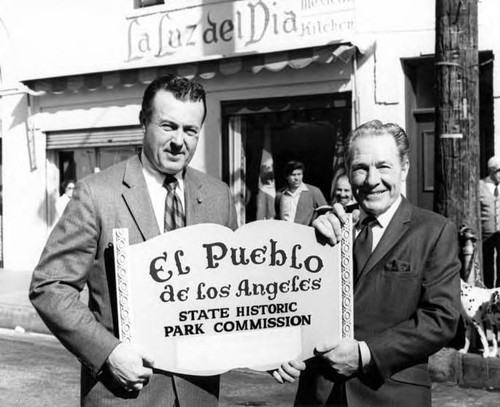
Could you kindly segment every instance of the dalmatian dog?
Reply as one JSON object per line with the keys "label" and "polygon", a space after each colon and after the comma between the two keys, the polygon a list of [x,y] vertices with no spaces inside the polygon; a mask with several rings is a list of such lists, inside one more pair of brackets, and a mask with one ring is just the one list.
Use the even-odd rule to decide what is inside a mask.
{"label": "dalmatian dog", "polygon": [[[492,349],[490,350],[483,321],[485,317],[493,317],[493,313],[500,313],[500,288],[490,289],[473,286],[461,280],[461,301],[463,310],[467,320],[475,327],[480,337],[483,348],[483,357],[497,357],[498,352],[497,331],[496,323],[491,323],[493,332]],[[466,354],[470,345],[470,339],[466,337],[464,348],[459,351]]]}

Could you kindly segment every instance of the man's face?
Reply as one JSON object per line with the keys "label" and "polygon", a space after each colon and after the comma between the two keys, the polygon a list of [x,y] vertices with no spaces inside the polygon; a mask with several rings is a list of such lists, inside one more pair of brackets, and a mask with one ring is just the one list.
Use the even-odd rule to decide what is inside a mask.
{"label": "man's face", "polygon": [[401,163],[397,147],[395,141],[390,134],[379,136],[362,136],[356,139],[351,146],[349,176],[354,197],[367,214],[376,215],[384,213],[397,199],[401,193],[401,184],[407,177],[409,166],[408,161]]}
{"label": "man's face", "polygon": [[335,193],[336,201],[340,203],[340,204],[344,206],[348,204],[352,199],[352,191],[351,186],[347,178],[345,177],[339,177],[336,183]]}
{"label": "man's face", "polygon": [[145,155],[158,170],[163,173],[175,174],[183,170],[190,162],[196,150],[204,114],[204,106],[202,100],[195,102],[177,100],[171,92],[160,90],[155,96],[152,102],[152,110],[151,119],[145,125],[145,132],[143,146]]}
{"label": "man's face", "polygon": [[489,167],[489,173],[490,177],[495,184],[496,184],[500,183],[500,162],[499,165],[493,165]]}
{"label": "man's face", "polygon": [[289,187],[291,190],[295,190],[301,186],[303,179],[303,171],[300,169],[296,169],[290,174],[286,177],[287,182]]}
{"label": "man's face", "polygon": [[75,185],[74,183],[70,183],[66,186],[65,193],[69,198],[72,198],[75,187]]}

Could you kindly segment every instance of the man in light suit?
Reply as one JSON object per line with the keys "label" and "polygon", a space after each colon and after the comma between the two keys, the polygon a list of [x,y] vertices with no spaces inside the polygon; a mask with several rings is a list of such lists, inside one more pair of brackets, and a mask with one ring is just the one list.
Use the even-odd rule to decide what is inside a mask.
{"label": "man in light suit", "polygon": [[319,188],[303,182],[304,172],[305,168],[302,162],[296,161],[290,161],[286,164],[285,171],[287,186],[284,190],[277,193],[275,201],[275,210],[278,219],[306,225],[310,225],[313,219],[316,208],[327,204],[326,200]]}
{"label": "man in light suit", "polygon": [[[401,195],[401,185],[406,179],[409,167],[409,144],[405,131],[395,124],[384,124],[376,120],[361,125],[350,136],[345,149],[348,173],[355,197],[362,210],[356,228],[353,255],[354,267],[354,339],[343,339],[335,343],[320,344],[315,351],[317,356],[307,361],[300,378],[295,406],[347,406],[351,407],[384,406],[424,407],[431,406],[431,383],[427,367],[428,357],[446,345],[455,335],[459,321],[460,310],[459,255],[456,228],[450,221],[435,213],[415,207]],[[340,240],[340,228],[345,219],[345,213],[340,204],[336,204],[333,212],[318,217],[312,225],[334,245]],[[278,381],[295,381],[304,365],[286,363],[273,374]]]}
{"label": "man in light suit", "polygon": [[[152,82],[145,91],[140,114],[140,121],[144,130],[143,150],[141,154],[82,180],[78,184],[73,198],[51,234],[33,275],[29,298],[53,334],[82,362],[81,387],[81,402],[85,406],[169,406],[218,405],[219,376],[205,377],[187,376],[154,370],[154,362],[147,351],[122,342],[117,337],[116,292],[112,248],[112,228],[128,228],[130,244],[139,243],[163,233],[171,219],[165,203],[169,195],[176,203],[176,216],[187,225],[209,222],[224,225],[233,229],[237,227],[235,212],[228,188],[225,184],[187,166],[194,154],[206,114],[205,92],[200,84],[169,74]],[[86,284],[89,292],[88,305],[80,301],[80,294]],[[169,175],[174,177],[174,187],[169,193],[163,185]]]}

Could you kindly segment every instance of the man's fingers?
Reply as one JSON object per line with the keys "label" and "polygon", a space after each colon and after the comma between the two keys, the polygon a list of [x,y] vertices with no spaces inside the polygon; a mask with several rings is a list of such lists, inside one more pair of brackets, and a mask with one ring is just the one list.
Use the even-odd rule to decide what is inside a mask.
{"label": "man's fingers", "polygon": [[336,343],[324,343],[317,345],[314,351],[316,355],[321,355],[325,353],[329,352],[335,348],[338,344],[338,342],[334,342]]}
{"label": "man's fingers", "polygon": [[335,203],[333,206],[332,211],[337,217],[340,221],[342,225],[346,224],[348,221],[348,216],[343,206],[339,203]]}
{"label": "man's fingers", "polygon": [[[298,374],[296,377],[290,373],[290,374],[282,368],[287,365],[282,365],[275,373],[277,372],[282,379],[282,381],[277,381],[281,383],[285,382],[294,383],[296,378],[298,378]],[[291,372],[288,368],[287,370],[290,372]]]}
{"label": "man's fingers", "polygon": [[153,372],[152,368],[146,367],[145,367],[139,372],[138,373],[138,378],[142,381],[144,382],[145,381],[147,382],[151,376],[152,376]]}
{"label": "man's fingers", "polygon": [[276,370],[272,372],[272,375],[278,383],[283,384],[284,384],[284,381],[278,372],[278,370]]}
{"label": "man's fingers", "polygon": [[136,391],[140,391],[144,387],[143,383],[133,383],[135,384],[128,385],[126,388],[127,391],[131,392]]}
{"label": "man's fingers", "polygon": [[140,351],[141,358],[142,357],[144,367],[153,368],[155,363],[154,360],[154,358],[146,351],[142,349]]}
{"label": "man's fingers", "polygon": [[301,371],[305,370],[306,366],[306,365],[303,361],[293,360],[295,361],[291,361],[290,364],[292,367],[300,371]]}

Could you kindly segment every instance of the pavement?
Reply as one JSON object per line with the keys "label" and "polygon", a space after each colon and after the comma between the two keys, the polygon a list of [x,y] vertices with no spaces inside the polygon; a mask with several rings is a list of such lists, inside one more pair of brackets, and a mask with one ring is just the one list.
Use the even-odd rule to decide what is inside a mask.
{"label": "pavement", "polygon": [[47,334],[51,333],[49,331],[32,306],[29,300],[28,295],[29,286],[31,279],[31,273],[23,270],[14,270],[0,269],[0,328],[14,329],[22,331],[26,331]]}
{"label": "pavement", "polygon": [[[429,367],[433,381],[455,385],[466,388],[485,389],[495,391],[500,391],[500,358],[484,358],[478,354],[462,354],[452,349],[446,348],[431,357]],[[19,332],[30,332],[50,335],[49,331],[32,306],[29,301],[28,292],[32,272],[17,270],[0,269],[0,328],[13,329]],[[84,291],[83,300],[86,296]]]}

